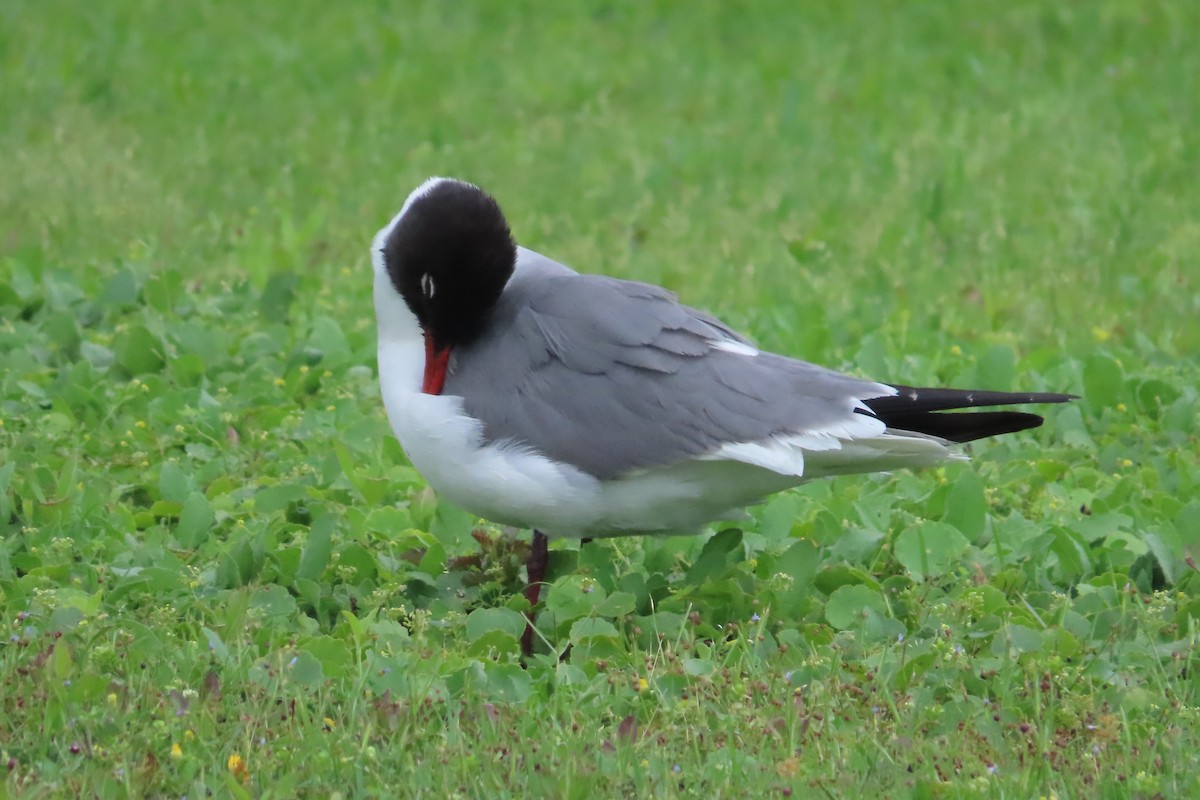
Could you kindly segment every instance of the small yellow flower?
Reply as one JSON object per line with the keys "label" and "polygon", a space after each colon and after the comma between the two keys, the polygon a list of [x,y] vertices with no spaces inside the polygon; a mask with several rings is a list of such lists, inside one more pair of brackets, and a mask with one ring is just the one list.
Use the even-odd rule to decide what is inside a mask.
{"label": "small yellow flower", "polygon": [[1124,403],[1118,403],[1115,407],[1118,412],[1124,412],[1128,409]]}
{"label": "small yellow flower", "polygon": [[327,411],[331,412],[335,410],[335,406],[331,404],[332,405],[327,405],[326,410]]}
{"label": "small yellow flower", "polygon": [[327,731],[332,731],[336,726],[335,721],[331,718],[327,716],[323,718],[324,728]]}
{"label": "small yellow flower", "polygon": [[135,427],[142,429],[146,428],[148,424],[144,421],[140,420],[135,423]]}
{"label": "small yellow flower", "polygon": [[299,369],[300,373],[303,374],[307,374],[310,370],[309,366],[305,365],[301,365]]}
{"label": "small yellow flower", "polygon": [[107,703],[110,705],[116,705],[118,701],[118,694],[110,692],[107,696]]}
{"label": "small yellow flower", "polygon": [[248,767],[245,761],[239,754],[235,752],[230,755],[227,762],[227,766],[230,772],[239,780],[243,783],[248,783],[249,779]]}
{"label": "small yellow flower", "polygon": [[962,356],[962,351],[960,346],[956,344],[951,346],[950,351],[952,355],[957,356]]}
{"label": "small yellow flower", "polygon": [[1108,340],[1111,335],[1109,331],[1098,326],[1094,326],[1091,331],[1094,338],[1097,342],[1103,342]]}
{"label": "small yellow flower", "polygon": [[177,759],[182,758],[183,752],[181,747],[179,743],[175,742],[171,744],[170,758]]}
{"label": "small yellow flower", "polygon": [[1121,464],[1124,468],[1128,468],[1133,466],[1133,461],[1127,458],[1122,460]]}
{"label": "small yellow flower", "polygon": [[649,684],[647,678],[639,678],[637,685],[637,691],[643,691],[649,688]]}
{"label": "small yellow flower", "polygon": [[191,729],[187,729],[184,734],[184,740],[190,741],[195,738],[195,734]]}
{"label": "small yellow flower", "polygon": [[282,378],[276,378],[274,381],[275,386],[280,387],[284,386],[287,382]]}

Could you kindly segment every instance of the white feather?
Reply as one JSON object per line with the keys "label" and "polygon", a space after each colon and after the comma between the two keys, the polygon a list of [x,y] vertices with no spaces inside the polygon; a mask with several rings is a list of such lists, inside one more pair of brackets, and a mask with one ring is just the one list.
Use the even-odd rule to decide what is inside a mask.
{"label": "white feather", "polygon": [[748,344],[731,339],[722,339],[709,342],[712,349],[750,357],[754,357],[760,354],[759,350]]}

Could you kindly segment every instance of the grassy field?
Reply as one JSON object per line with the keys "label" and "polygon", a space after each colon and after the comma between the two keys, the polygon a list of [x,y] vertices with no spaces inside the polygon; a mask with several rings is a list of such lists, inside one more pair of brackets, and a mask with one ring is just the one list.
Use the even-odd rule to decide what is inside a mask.
{"label": "grassy field", "polygon": [[[0,797],[233,796],[618,797],[1200,797],[1200,455],[1200,219],[1200,4],[1164,0],[1083,2],[473,3],[280,3],[18,0],[0,6],[0,759]],[[662,283],[776,350],[894,382],[1078,392],[1084,400],[1050,412],[1045,428],[972,447],[970,465],[812,484],[773,499],[747,525],[691,538],[555,544],[539,654],[523,670],[518,659],[525,532],[498,529],[437,502],[391,437],[377,393],[368,242],[415,184],[433,173],[472,179],[499,197],[521,242],[582,269]]]}

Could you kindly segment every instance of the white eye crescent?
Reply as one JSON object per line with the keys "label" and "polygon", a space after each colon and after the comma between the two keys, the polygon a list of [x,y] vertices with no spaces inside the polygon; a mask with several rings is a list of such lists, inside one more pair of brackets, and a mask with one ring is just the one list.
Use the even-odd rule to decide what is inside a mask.
{"label": "white eye crescent", "polygon": [[427,298],[432,299],[435,293],[435,286],[431,274],[426,273],[421,276],[420,283],[422,292]]}

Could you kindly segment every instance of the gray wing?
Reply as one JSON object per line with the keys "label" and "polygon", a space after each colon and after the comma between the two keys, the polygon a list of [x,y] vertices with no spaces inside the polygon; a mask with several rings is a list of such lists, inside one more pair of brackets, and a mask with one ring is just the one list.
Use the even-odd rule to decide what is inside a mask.
{"label": "gray wing", "polygon": [[466,412],[481,421],[487,441],[509,440],[527,445],[604,480],[640,469],[671,464],[714,452],[726,444],[763,441],[776,436],[843,430],[857,417],[858,400],[893,393],[887,386],[859,380],[807,363],[764,352],[753,355],[743,339],[714,318],[678,303],[670,292],[654,286],[593,275],[541,274],[522,281],[518,272],[497,305],[484,339],[455,351],[443,393],[462,396]]}

